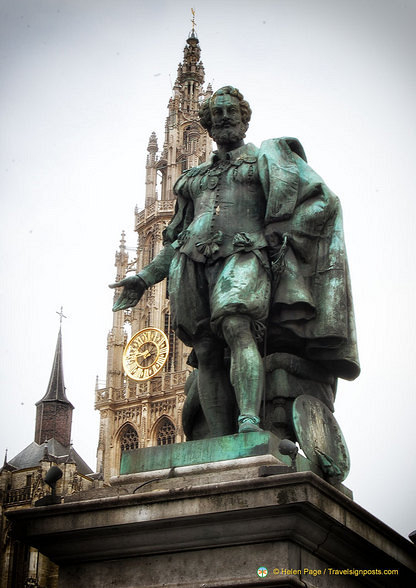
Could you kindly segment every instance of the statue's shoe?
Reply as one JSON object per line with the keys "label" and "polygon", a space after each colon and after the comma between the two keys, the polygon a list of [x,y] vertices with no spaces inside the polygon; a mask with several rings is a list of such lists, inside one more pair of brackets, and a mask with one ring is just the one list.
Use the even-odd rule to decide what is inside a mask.
{"label": "statue's shoe", "polygon": [[243,415],[238,418],[239,428],[239,433],[256,432],[260,432],[263,430],[259,426],[260,419],[255,416]]}

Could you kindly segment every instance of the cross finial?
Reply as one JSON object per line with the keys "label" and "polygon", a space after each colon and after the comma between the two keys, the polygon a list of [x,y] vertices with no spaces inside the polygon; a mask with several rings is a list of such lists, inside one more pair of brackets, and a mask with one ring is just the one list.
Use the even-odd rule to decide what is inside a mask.
{"label": "cross finial", "polygon": [[56,312],[60,317],[60,327],[62,324],[62,320],[63,318],[67,318],[63,313],[63,308],[61,305],[61,308],[59,312],[57,310]]}
{"label": "cross finial", "polygon": [[196,24],[195,19],[195,11],[192,7],[191,9],[192,15],[191,23],[192,21],[192,32],[195,32],[195,28]]}

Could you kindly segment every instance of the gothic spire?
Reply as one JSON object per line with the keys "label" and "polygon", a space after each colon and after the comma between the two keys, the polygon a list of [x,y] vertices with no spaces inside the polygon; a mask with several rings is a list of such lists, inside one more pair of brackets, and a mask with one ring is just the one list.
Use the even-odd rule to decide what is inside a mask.
{"label": "gothic spire", "polygon": [[184,50],[184,57],[183,62],[179,64],[174,89],[174,97],[180,97],[181,103],[181,110],[186,113],[196,116],[199,108],[199,99],[203,91],[202,88],[205,76],[204,66],[201,60],[201,51],[198,38],[194,28],[195,23],[193,20],[193,27],[187,38]]}
{"label": "gothic spire", "polygon": [[[45,395],[36,404],[35,443],[41,444],[51,439],[55,439],[65,447],[69,446],[71,437],[72,419],[72,412],[74,408],[70,401],[67,399],[64,382],[62,354],[62,334],[60,325],[52,369],[48,386]],[[61,310],[61,322],[62,320],[62,308]]]}
{"label": "gothic spire", "polygon": [[53,364],[47,391],[41,400],[36,403],[36,405],[46,401],[59,401],[72,405],[67,398],[64,382],[62,352],[62,338],[61,327],[60,327],[56,346]]}

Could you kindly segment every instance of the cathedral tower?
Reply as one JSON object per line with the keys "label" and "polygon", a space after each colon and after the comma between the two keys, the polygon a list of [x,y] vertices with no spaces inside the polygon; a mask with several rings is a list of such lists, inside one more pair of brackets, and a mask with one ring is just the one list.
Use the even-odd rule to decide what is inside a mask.
{"label": "cathedral tower", "polygon": [[[184,384],[190,370],[186,363],[189,351],[176,336],[170,326],[170,310],[166,280],[149,288],[136,308],[113,313],[113,326],[107,339],[107,371],[105,387],[96,386],[96,407],[100,412],[100,431],[97,455],[97,470],[102,473],[106,482],[111,477],[119,474],[121,453],[132,449],[185,441],[180,418],[184,400]],[[200,102],[212,94],[211,86],[203,89],[205,75],[198,38],[193,28],[186,41],[183,61],[179,64],[176,79],[168,106],[163,145],[160,154],[156,133],[152,132],[147,146],[144,210],[135,210],[135,230],[138,234],[137,258],[130,261],[123,232],[115,260],[116,279],[120,280],[131,272],[136,273],[149,263],[162,248],[162,232],[173,216],[175,205],[173,186],[183,171],[206,161],[211,151],[212,143],[207,131],[200,125],[198,114]],[[170,351],[168,359],[162,371],[150,379],[137,382],[126,376],[123,367],[123,351],[129,338],[146,327],[154,327],[163,331],[169,340]],[[118,298],[120,291],[116,291],[114,299]]]}

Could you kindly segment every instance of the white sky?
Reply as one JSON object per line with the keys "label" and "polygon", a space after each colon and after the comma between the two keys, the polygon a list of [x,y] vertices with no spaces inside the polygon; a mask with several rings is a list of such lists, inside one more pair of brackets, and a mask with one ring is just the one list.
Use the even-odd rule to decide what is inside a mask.
{"label": "white sky", "polygon": [[[144,205],[144,169],[148,137],[154,129],[162,146],[167,104],[190,26],[191,1],[91,0],[0,0],[0,148],[1,226],[0,239],[1,377],[0,453],[8,447],[10,459],[34,440],[35,402],[44,395],[48,383],[59,326],[57,312],[62,304],[68,317],[63,326],[64,367],[68,397],[74,405],[73,438],[74,446],[94,470],[99,418],[93,407],[96,374],[104,381],[106,365],[106,337],[112,323],[112,293],[106,285],[114,279],[114,255],[124,228],[129,246],[135,247],[134,207]],[[217,88],[228,83],[237,86],[251,103],[253,114],[247,140],[258,144],[265,138],[289,135],[300,138],[310,163],[341,198],[354,297],[362,372],[358,381],[340,382],[335,414],[350,448],[352,470],[346,482],[358,503],[405,536],[416,528],[414,429],[416,411],[413,301],[416,282],[414,258],[416,239],[413,171],[415,167],[415,3],[410,0],[213,0],[194,3],[206,77]]]}

